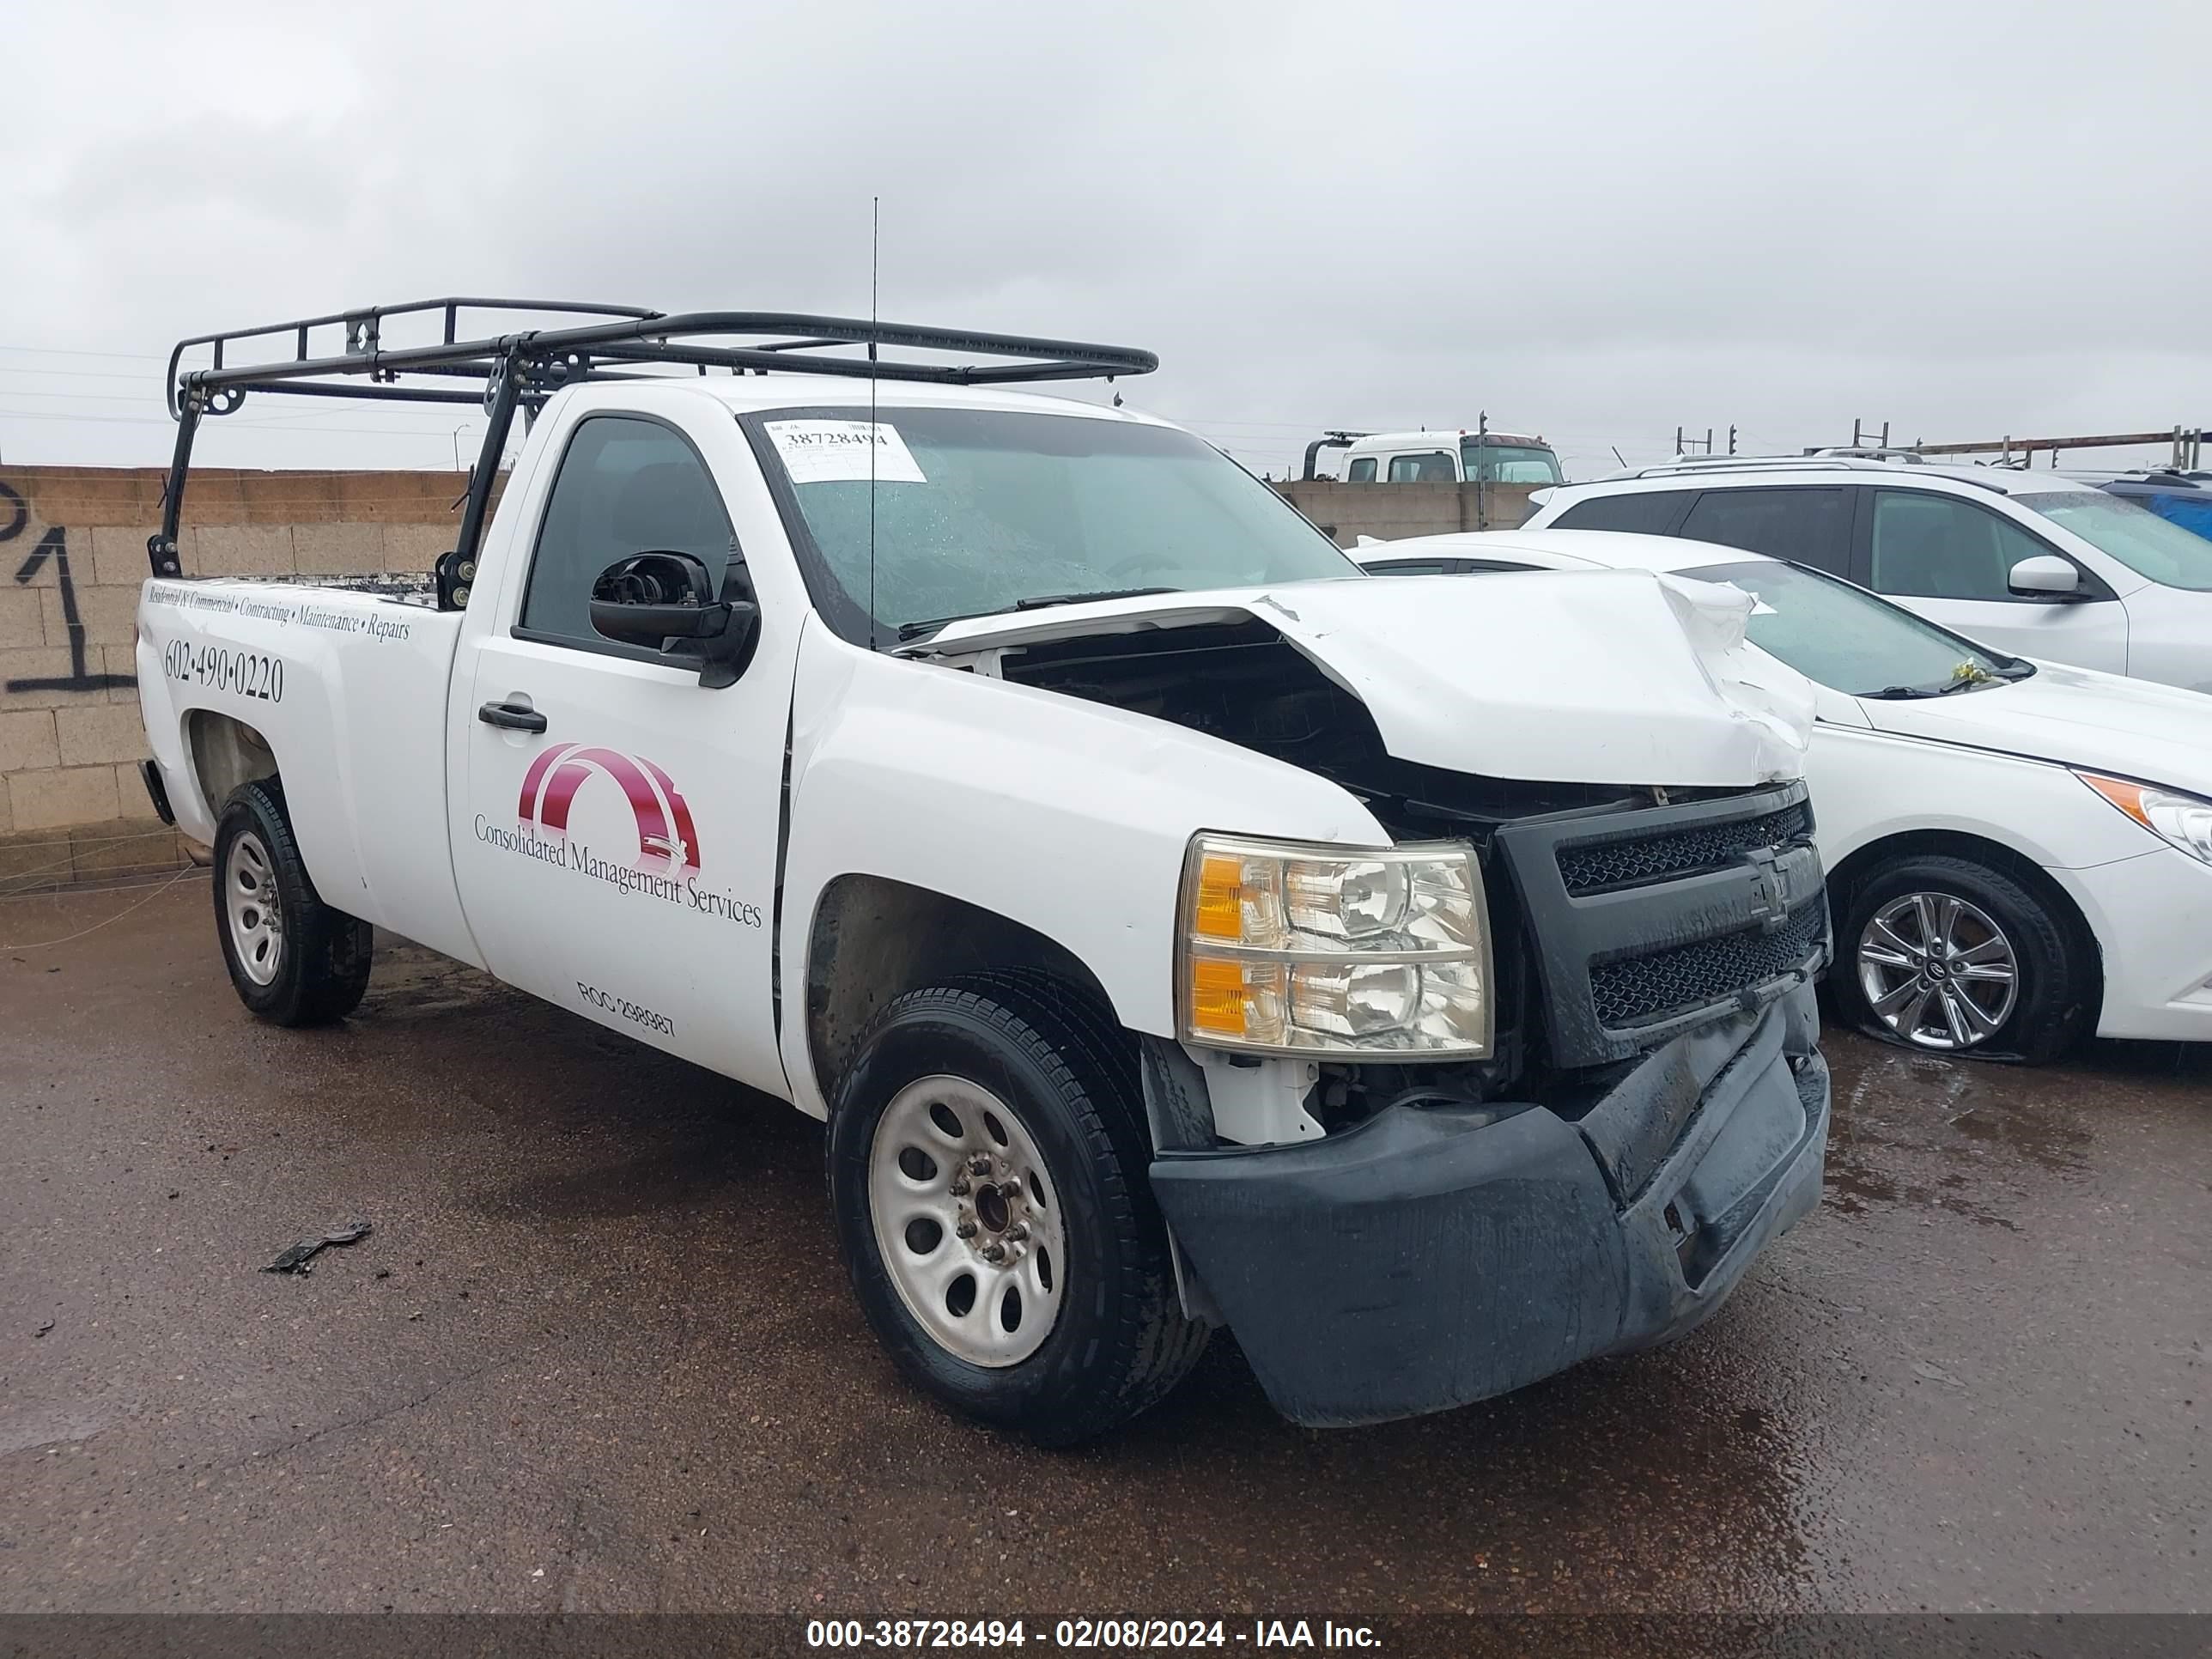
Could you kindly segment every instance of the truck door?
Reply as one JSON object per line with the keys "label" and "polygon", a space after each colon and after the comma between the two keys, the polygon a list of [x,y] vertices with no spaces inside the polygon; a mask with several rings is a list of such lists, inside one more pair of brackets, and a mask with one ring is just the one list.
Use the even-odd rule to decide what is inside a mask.
{"label": "truck door", "polygon": [[[771,939],[784,750],[798,618],[763,615],[759,648],[734,685],[702,688],[697,665],[598,635],[587,617],[591,589],[608,564],[642,551],[688,552],[722,575],[720,598],[751,591],[722,492],[697,443],[674,420],[571,404],[542,451],[551,483],[516,504],[497,593],[479,590],[486,625],[467,630],[455,669],[453,844],[456,873],[468,924],[497,977],[644,1042],[775,1093],[787,1094],[775,1043]],[[728,433],[700,429],[699,439],[742,443],[727,417]]]}

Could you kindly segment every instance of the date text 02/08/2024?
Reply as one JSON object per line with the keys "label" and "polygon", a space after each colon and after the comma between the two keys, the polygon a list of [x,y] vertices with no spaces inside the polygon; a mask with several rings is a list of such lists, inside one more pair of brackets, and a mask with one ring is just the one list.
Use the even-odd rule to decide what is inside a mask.
{"label": "date text 02/08/2024", "polygon": [[1261,1649],[1314,1648],[1370,1650],[1382,1646],[1378,1635],[1370,1626],[1301,1620],[1252,1620],[1247,1628],[1220,1620],[1127,1619],[1058,1619],[1048,1628],[1040,1622],[1033,1632],[1022,1620],[812,1620],[805,1626],[808,1647],[827,1649],[1023,1648],[1033,1638],[1041,1645],[1068,1650],[1142,1650],[1243,1646]]}

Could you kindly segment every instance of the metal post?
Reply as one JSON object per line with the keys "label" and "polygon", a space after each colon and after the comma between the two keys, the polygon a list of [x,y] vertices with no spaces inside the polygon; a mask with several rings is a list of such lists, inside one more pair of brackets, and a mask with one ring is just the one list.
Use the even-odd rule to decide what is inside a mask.
{"label": "metal post", "polygon": [[453,551],[439,562],[441,608],[465,608],[476,571],[476,562],[483,530],[489,512],[490,494],[520,398],[523,367],[518,353],[509,352],[501,361],[499,378],[488,413],[488,426],[478,460],[471,477],[467,502]]}
{"label": "metal post", "polygon": [[1479,411],[1476,455],[1476,484],[1477,531],[1486,531],[1486,411]]}
{"label": "metal post", "polygon": [[204,389],[196,387],[181,400],[172,465],[164,491],[161,528],[149,542],[148,550],[152,573],[156,577],[180,575],[181,570],[178,541],[184,492],[195,433],[208,396]]}

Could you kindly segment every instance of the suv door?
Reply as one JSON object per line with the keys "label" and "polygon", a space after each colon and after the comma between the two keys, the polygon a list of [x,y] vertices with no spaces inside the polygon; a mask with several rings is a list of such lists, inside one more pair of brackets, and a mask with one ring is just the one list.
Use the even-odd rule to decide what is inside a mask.
{"label": "suv door", "polygon": [[1596,495],[1569,506],[1543,527],[1674,535],[1687,507],[1698,492],[1692,490],[1637,490]]}
{"label": "suv door", "polygon": [[[2117,673],[2127,672],[2128,636],[2126,611],[2101,578],[2023,526],[1987,505],[1960,495],[1922,489],[1878,488],[1869,489],[1862,566],[1864,585],[1938,623],[1999,650]],[[2035,556],[2065,557],[2081,573],[2084,598],[2043,599],[2018,596],[2009,591],[2009,571],[2020,560]]]}
{"label": "suv door", "polygon": [[1674,532],[1680,537],[1735,547],[1838,575],[1844,574],[1849,559],[1851,497],[1843,487],[1759,486],[1704,489]]}
{"label": "suv door", "polygon": [[760,1087],[786,1093],[775,1030],[770,941],[785,743],[796,627],[763,624],[756,655],[732,686],[703,688],[696,661],[603,638],[588,620],[592,587],[607,565],[638,552],[685,552],[706,562],[723,599],[752,597],[720,488],[689,435],[659,417],[587,410],[548,440],[554,478],[511,545],[525,571],[477,602],[496,605],[473,657],[454,671],[473,678],[454,740],[465,751],[451,843],[466,921],[497,977],[647,1042]]}

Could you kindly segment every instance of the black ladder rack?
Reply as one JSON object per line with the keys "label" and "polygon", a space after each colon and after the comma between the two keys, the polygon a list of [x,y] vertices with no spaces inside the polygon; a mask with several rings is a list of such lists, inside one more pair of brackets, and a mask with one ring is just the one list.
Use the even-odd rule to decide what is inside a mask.
{"label": "black ladder rack", "polygon": [[[604,303],[451,297],[373,307],[185,338],[169,356],[166,400],[179,427],[159,533],[148,542],[154,575],[178,575],[177,536],[193,439],[201,419],[233,414],[252,392],[482,407],[489,421],[454,550],[440,560],[440,605],[452,607],[466,586],[488,512],[491,488],[517,407],[532,410],[561,387],[586,381],[659,378],[655,365],[743,373],[791,372],[961,386],[1006,385],[1147,374],[1157,368],[1157,356],[1137,349],[800,313],[716,311],[672,314]],[[426,344],[385,345],[385,325],[392,319],[435,319],[443,337]],[[508,323],[561,319],[567,325],[477,332],[500,316],[463,322],[465,313],[502,313]],[[185,356],[205,351],[205,366],[186,368]],[[912,353],[943,354],[964,361],[935,362]],[[239,362],[239,348],[251,344],[251,361]]]}

